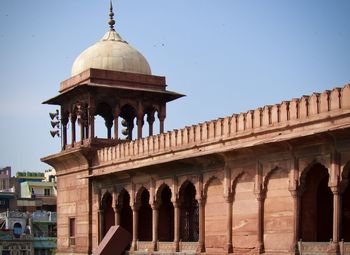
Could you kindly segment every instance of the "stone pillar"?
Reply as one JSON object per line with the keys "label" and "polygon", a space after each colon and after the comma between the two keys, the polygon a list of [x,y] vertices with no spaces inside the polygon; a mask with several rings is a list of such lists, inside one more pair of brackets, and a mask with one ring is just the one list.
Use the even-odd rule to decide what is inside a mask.
{"label": "stone pillar", "polygon": [[160,128],[159,127],[160,133],[164,133],[164,126],[165,116],[159,116]]}
{"label": "stone pillar", "polygon": [[95,108],[90,106],[89,109],[88,115],[89,113],[88,120],[88,136],[91,140],[92,139],[95,137],[95,122],[94,124],[95,116]]}
{"label": "stone pillar", "polygon": [[299,162],[298,158],[294,156],[294,152],[292,150],[291,167],[289,185],[288,189],[292,197],[293,201],[293,237],[290,249],[291,254],[299,254],[298,241],[300,237],[300,203],[299,170]]}
{"label": "stone pillar", "polygon": [[291,246],[290,250],[292,254],[299,254],[298,243],[299,237],[299,233],[300,209],[300,198],[299,191],[296,185],[293,185],[295,186],[289,188],[293,201],[293,237]]}
{"label": "stone pillar", "polygon": [[166,106],[164,105],[162,105],[159,110],[158,114],[158,118],[160,123],[160,133],[164,133],[164,121],[166,117]]}
{"label": "stone pillar", "polygon": [[80,131],[80,142],[82,143],[85,137],[84,134],[84,121],[83,116],[80,116],[78,123],[79,123]]}
{"label": "stone pillar", "polygon": [[154,112],[151,112],[147,114],[147,121],[149,125],[149,136],[152,136],[153,134],[153,124],[155,120],[154,116]]}
{"label": "stone pillar", "polygon": [[67,115],[65,113],[64,115],[62,114],[61,122],[62,126],[62,150],[65,150],[67,143],[67,128],[68,120],[69,120]]}
{"label": "stone pillar", "polygon": [[132,205],[133,219],[133,234],[131,248],[132,251],[136,251],[137,249],[138,230],[138,212],[139,208],[136,204]]}
{"label": "stone pillar", "polygon": [[110,139],[112,138],[112,133],[113,119],[106,119],[105,121],[105,125],[107,129],[107,138]]}
{"label": "stone pillar", "polygon": [[331,168],[329,180],[329,186],[333,194],[333,231],[332,240],[327,250],[327,254],[340,254],[340,248],[339,244],[341,223],[341,208],[340,183],[340,154],[335,149],[331,155]]}
{"label": "stone pillar", "polygon": [[142,137],[142,129],[144,122],[143,120],[144,116],[144,111],[142,103],[139,100],[137,107],[137,134],[138,139],[141,139]]}
{"label": "stone pillar", "polygon": [[258,233],[256,249],[257,253],[262,254],[260,253],[264,253],[264,243],[263,239],[264,229],[263,230],[264,224],[264,207],[265,193],[261,190],[257,191],[259,192],[255,192],[258,203],[258,227]]}
{"label": "stone pillar", "polygon": [[155,202],[151,204],[152,212],[152,243],[153,251],[157,251],[158,249],[157,245],[158,241],[158,214],[158,206]]}
{"label": "stone pillar", "polygon": [[199,238],[198,243],[197,252],[205,252],[205,213],[205,199],[203,198],[199,199],[198,198],[199,214]]}
{"label": "stone pillar", "polygon": [[180,251],[179,247],[180,235],[180,212],[179,203],[180,202],[177,201],[173,202],[174,210],[174,250],[175,252],[179,252]]}
{"label": "stone pillar", "polygon": [[138,139],[141,139],[142,138],[142,134],[143,120],[143,114],[141,113],[140,112],[137,116],[137,129]]}
{"label": "stone pillar", "polygon": [[339,187],[337,186],[333,186],[329,188],[331,188],[333,195],[333,237],[329,247],[328,246],[327,254],[336,254],[336,255],[340,254],[340,248],[339,244],[340,234],[340,227],[341,210],[340,206],[341,204],[339,191]]}
{"label": "stone pillar", "polygon": [[72,112],[70,117],[71,125],[71,133],[72,145],[73,147],[76,141],[76,124],[77,116],[73,113]]}
{"label": "stone pillar", "polygon": [[118,120],[120,112],[119,106],[116,106],[114,112],[114,139],[119,139],[119,120]]}
{"label": "stone pillar", "polygon": [[225,196],[226,205],[227,209],[227,243],[226,252],[229,253],[233,253],[232,235],[232,201],[232,195],[228,195],[230,196]]}
{"label": "stone pillar", "polygon": [[103,209],[99,209],[98,213],[99,217],[99,243],[101,242],[104,236],[104,211]]}

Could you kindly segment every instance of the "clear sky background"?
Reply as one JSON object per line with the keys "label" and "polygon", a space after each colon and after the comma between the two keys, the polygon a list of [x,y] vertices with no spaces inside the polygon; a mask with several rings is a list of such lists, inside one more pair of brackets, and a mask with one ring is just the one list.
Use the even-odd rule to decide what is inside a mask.
{"label": "clear sky background", "polygon": [[[166,76],[168,89],[186,94],[185,98],[168,104],[166,126],[168,130],[242,112],[268,104],[272,104],[350,83],[350,0],[178,0],[174,1],[154,0],[114,0],[116,28],[120,35],[143,54],[150,64],[153,74]],[[108,0],[1,0],[0,9],[0,166],[12,166],[14,171],[31,171],[48,169],[48,165],[40,162],[39,158],[60,151],[59,139],[52,139],[49,133],[50,128],[48,112],[57,108],[40,104],[41,102],[56,95],[61,81],[69,78],[73,61],[82,51],[100,39],[108,29]]]}

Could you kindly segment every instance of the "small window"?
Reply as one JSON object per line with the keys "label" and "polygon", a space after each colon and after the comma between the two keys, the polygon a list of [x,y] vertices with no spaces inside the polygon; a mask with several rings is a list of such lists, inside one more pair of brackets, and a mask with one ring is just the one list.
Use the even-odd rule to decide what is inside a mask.
{"label": "small window", "polygon": [[5,205],[6,203],[6,201],[4,200],[0,200],[0,205]]}
{"label": "small window", "polygon": [[50,196],[50,189],[44,189],[44,195],[46,196]]}
{"label": "small window", "polygon": [[71,246],[75,245],[75,218],[69,218],[69,245]]}

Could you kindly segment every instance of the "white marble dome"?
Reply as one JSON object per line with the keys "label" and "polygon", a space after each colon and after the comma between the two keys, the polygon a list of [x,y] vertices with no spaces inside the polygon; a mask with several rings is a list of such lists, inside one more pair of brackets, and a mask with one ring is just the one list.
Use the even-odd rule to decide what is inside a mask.
{"label": "white marble dome", "polygon": [[71,74],[73,76],[78,74],[90,68],[118,71],[151,75],[151,70],[147,61],[143,55],[121,38],[119,34],[112,29],[104,35],[102,39],[81,53],[76,59],[73,64]]}

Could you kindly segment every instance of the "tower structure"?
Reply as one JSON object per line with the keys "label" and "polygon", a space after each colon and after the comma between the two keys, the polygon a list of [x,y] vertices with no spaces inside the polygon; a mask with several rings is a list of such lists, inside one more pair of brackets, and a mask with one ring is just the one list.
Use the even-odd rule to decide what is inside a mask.
{"label": "tower structure", "polygon": [[[154,123],[159,123],[159,133],[164,133],[164,123],[166,116],[166,104],[185,95],[166,90],[166,77],[153,75],[150,67],[144,56],[121,37],[114,28],[115,23],[112,3],[110,1],[109,22],[109,29],[100,40],[82,52],[76,59],[73,64],[70,77],[60,84],[59,94],[43,103],[60,106],[60,117],[62,149],[59,153],[45,157],[41,160],[54,167],[57,171],[57,186],[59,190],[57,197],[58,205],[58,254],[74,253],[81,254],[91,254],[93,238],[91,233],[96,231],[91,221],[93,206],[93,188],[92,182],[88,177],[91,173],[92,165],[99,149],[142,138],[143,130],[147,128],[147,135],[155,135]],[[101,116],[105,123],[105,137],[97,137],[95,133],[95,116]]]}
{"label": "tower structure", "polygon": [[[44,102],[46,104],[59,105],[61,109],[62,139],[62,149],[66,150],[86,144],[100,146],[115,144],[125,140],[132,140],[135,125],[137,130],[134,134],[138,139],[142,137],[145,116],[148,124],[148,134],[153,136],[153,126],[156,116],[159,120],[159,132],[164,133],[164,121],[166,117],[166,103],[184,95],[166,90],[166,82],[165,77],[152,75],[150,67],[144,56],[124,40],[114,29],[115,22],[112,4],[111,3],[109,15],[109,29],[101,40],[85,50],[77,57],[72,66],[71,77],[61,83],[58,95]],[[95,118],[98,114],[104,119],[106,128],[106,139],[96,139],[95,134]],[[71,128],[70,141],[68,141],[68,122]],[[119,130],[120,124],[124,127],[124,131]],[[121,133],[126,137],[121,137]]]}

